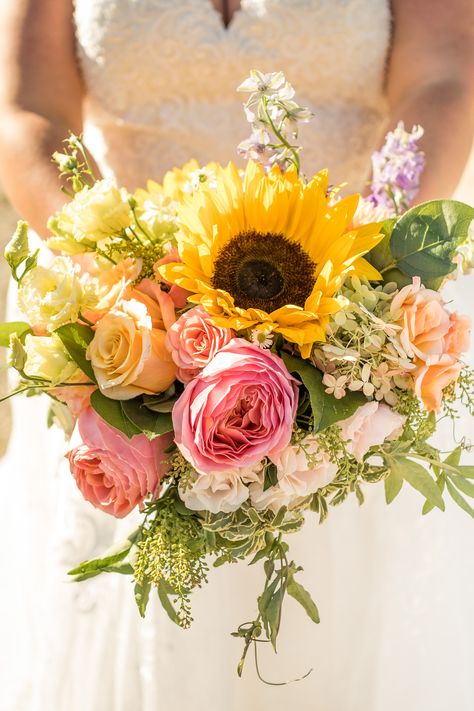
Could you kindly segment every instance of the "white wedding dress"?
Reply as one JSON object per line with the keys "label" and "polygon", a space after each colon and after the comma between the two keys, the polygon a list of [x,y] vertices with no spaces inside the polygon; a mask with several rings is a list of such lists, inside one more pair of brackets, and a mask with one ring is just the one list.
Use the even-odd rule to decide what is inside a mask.
{"label": "white wedding dress", "polygon": [[[194,595],[195,623],[189,632],[175,628],[152,598],[145,622],[138,617],[129,577],[102,576],[80,585],[66,583],[65,571],[85,558],[100,554],[132,524],[115,521],[82,501],[61,458],[66,445],[58,432],[46,433],[44,399],[16,400],[14,437],[1,468],[0,529],[2,544],[2,585],[0,589],[0,710],[10,711],[285,711],[292,706],[299,711],[471,711],[474,705],[472,521],[455,507],[421,518],[421,498],[406,489],[390,507],[384,506],[382,486],[366,487],[367,502],[359,509],[353,500],[330,512],[329,520],[321,526],[311,517],[302,533],[289,538],[292,556],[306,569],[300,578],[319,603],[322,622],[315,627],[293,601],[287,602],[277,657],[266,646],[261,651],[261,670],[269,680],[285,681],[314,668],[307,680],[281,687],[268,687],[257,680],[250,656],[242,680],[235,675],[242,644],[229,635],[239,623],[254,617],[256,597],[263,583],[262,570],[241,564],[212,571],[209,585]],[[313,109],[317,118],[301,130],[305,173],[328,166],[333,184],[345,180],[353,190],[362,188],[384,116],[383,78],[390,38],[389,0],[243,0],[227,30],[210,0],[76,0],[77,45],[87,91],[87,141],[103,170],[131,189],[194,156],[200,161],[234,159],[236,144],[249,133],[235,88],[253,67],[266,71],[283,70],[296,89],[299,102]]]}

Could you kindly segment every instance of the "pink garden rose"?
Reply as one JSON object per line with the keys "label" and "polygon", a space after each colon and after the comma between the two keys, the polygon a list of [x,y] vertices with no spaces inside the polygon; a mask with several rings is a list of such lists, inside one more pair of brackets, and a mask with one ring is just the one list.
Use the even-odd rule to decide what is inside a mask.
{"label": "pink garden rose", "polygon": [[147,495],[158,496],[160,481],[166,472],[165,451],[173,439],[171,434],[159,437],[151,441],[144,435],[137,435],[130,439],[106,423],[90,406],[80,414],[78,422],[79,431],[83,442],[66,455],[70,464],[71,471],[84,498],[97,508],[118,518],[126,517],[136,506],[141,504]]}
{"label": "pink garden rose", "polygon": [[401,431],[406,418],[384,403],[372,401],[359,407],[353,415],[339,423],[343,439],[347,441],[347,450],[358,461],[362,461],[364,456],[372,446],[383,444],[384,440],[396,438]]}
{"label": "pink garden rose", "polygon": [[274,460],[289,442],[296,413],[298,386],[297,382],[288,372],[282,360],[273,354],[241,339],[232,339],[185,389],[173,409],[173,420],[176,443],[185,458],[199,471],[206,472],[223,471],[237,467],[253,466],[266,456]]}
{"label": "pink garden rose", "polygon": [[184,383],[188,383],[213,359],[217,352],[230,342],[234,335],[232,330],[216,326],[212,322],[212,318],[200,305],[186,312],[172,325],[168,331],[166,343],[178,368],[177,377]]}

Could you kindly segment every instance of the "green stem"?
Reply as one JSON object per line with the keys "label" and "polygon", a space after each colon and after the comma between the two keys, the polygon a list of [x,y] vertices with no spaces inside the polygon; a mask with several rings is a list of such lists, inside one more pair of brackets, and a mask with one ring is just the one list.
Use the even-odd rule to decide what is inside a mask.
{"label": "green stem", "polygon": [[273,132],[281,142],[285,146],[289,149],[293,156],[293,161],[299,175],[300,167],[300,161],[298,153],[296,149],[292,146],[288,142],[284,137],[279,129],[275,125],[272,119],[269,114],[267,106],[267,102],[266,97],[263,97],[263,103],[267,120],[270,125]]}

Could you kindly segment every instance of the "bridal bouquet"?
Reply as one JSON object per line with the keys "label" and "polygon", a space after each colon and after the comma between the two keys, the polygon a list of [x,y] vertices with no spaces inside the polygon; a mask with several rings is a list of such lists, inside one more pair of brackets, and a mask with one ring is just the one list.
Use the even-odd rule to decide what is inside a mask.
{"label": "bridal bouquet", "polygon": [[258,599],[255,617],[234,632],[244,643],[239,675],[250,645],[264,639],[276,646],[285,594],[297,599],[313,622],[319,622],[318,608],[300,581],[301,569],[290,557],[286,535],[300,529],[311,512],[323,522],[330,509],[354,494],[362,504],[366,485],[382,481],[389,504],[405,483],[420,491],[424,513],[445,507],[446,494],[473,517],[474,467],[461,464],[461,454],[470,444],[462,440],[453,451],[441,452],[430,440],[441,417],[456,419],[460,404],[474,414],[474,373],[461,360],[469,344],[469,320],[443,299],[441,286],[470,266],[474,209],[457,201],[432,201],[413,207],[425,158],[416,144],[423,131],[417,126],[409,134],[400,123],[373,158],[373,180],[369,196],[341,196],[341,186],[331,186],[326,170],[307,177],[300,172],[298,122],[310,120],[312,113],[295,102],[293,90],[281,73],[265,75],[255,71],[239,88],[250,95],[244,106],[253,134],[238,147],[247,167],[188,164],[131,195],[108,179],[95,179],[80,138],[70,136],[64,153],[55,156],[71,199],[50,221],[49,247],[59,256],[44,257],[30,250],[27,225],[21,221],[4,253],[18,286],[18,299],[26,321],[1,325],[0,336],[21,379],[16,393],[47,393],[51,402],[50,418],[80,438],[68,455],[71,472],[84,498],[106,514],[121,518],[131,514],[135,529],[124,543],[69,572],[78,582],[105,572],[134,576],[136,601],[143,616],[153,590],[172,620],[184,628],[192,624],[190,594],[206,582],[210,561],[215,567],[241,560],[264,565],[264,587]]}

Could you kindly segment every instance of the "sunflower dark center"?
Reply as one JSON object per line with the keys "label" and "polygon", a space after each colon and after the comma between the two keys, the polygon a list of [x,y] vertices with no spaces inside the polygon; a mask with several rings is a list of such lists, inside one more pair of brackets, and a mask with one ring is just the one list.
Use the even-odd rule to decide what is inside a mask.
{"label": "sunflower dark center", "polygon": [[313,289],[315,265],[309,256],[298,243],[291,241],[282,234],[248,231],[237,235],[220,250],[215,261],[212,283],[213,288],[225,290],[234,297],[236,306],[243,308],[257,308],[270,312],[288,304],[302,306]]}

